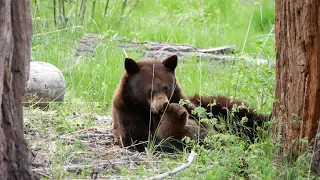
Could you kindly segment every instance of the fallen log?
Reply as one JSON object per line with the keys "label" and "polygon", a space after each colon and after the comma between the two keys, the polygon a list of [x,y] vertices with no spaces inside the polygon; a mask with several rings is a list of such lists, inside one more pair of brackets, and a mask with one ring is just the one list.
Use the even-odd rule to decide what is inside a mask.
{"label": "fallen log", "polygon": [[[263,58],[254,58],[251,56],[236,56],[236,46],[232,45],[210,48],[202,48],[196,47],[192,45],[186,44],[175,44],[160,42],[153,42],[147,41],[141,42],[129,41],[120,37],[116,36],[112,38],[111,37],[110,41],[118,41],[118,47],[123,49],[127,52],[142,52],[143,58],[152,58],[160,60],[164,59],[169,56],[173,55],[177,55],[182,61],[187,60],[191,58],[197,58],[198,60],[221,61],[230,60],[234,60],[238,58],[245,58],[248,62],[253,63],[261,63],[265,64],[270,63],[269,59]],[[85,34],[77,46],[75,56],[79,58],[95,55],[95,50],[104,42],[105,37],[101,35],[93,34]]]}

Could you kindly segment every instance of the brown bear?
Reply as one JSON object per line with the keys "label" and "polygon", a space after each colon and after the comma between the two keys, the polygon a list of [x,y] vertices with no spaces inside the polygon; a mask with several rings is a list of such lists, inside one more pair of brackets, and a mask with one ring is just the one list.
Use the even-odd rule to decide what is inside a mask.
{"label": "brown bear", "polygon": [[177,150],[182,150],[186,147],[181,140],[185,137],[189,137],[197,142],[201,144],[204,139],[213,128],[208,124],[203,123],[199,123],[199,122],[189,118],[189,115],[186,109],[182,106],[176,103],[168,103],[163,106],[163,110],[161,112],[161,119],[158,126],[155,131],[155,135],[157,138],[157,140],[162,140],[156,145],[156,150],[168,152],[174,152]]}
{"label": "brown bear", "polygon": [[[120,141],[119,145],[134,147],[139,151],[143,151],[146,144],[141,143],[144,141],[148,141],[151,135],[152,135],[160,120],[159,112],[165,103],[173,102],[178,103],[180,99],[188,100],[188,98],[183,93],[175,75],[175,69],[177,66],[178,60],[177,56],[174,55],[162,61],[152,60],[143,60],[136,62],[130,58],[126,58],[124,65],[126,71],[122,77],[119,85],[114,95],[112,107],[113,129],[114,138]],[[195,108],[191,103],[185,106],[189,113]]]}
{"label": "brown bear", "polygon": [[207,134],[209,129],[207,129],[198,122],[192,119],[189,119],[189,115],[186,109],[182,106],[176,103],[168,103],[164,105],[163,110],[161,114],[161,119],[159,124],[155,132],[156,136],[160,139],[166,139],[170,137],[172,137],[180,140],[186,136],[195,139],[197,138],[199,134]]}
{"label": "brown bear", "polygon": [[[209,119],[213,118],[217,118],[219,120],[224,120],[229,122],[233,121],[232,127],[235,127],[240,136],[246,135],[244,136],[253,143],[255,138],[258,137],[257,130],[257,126],[261,127],[265,121],[269,121],[269,116],[264,115],[256,113],[253,109],[249,108],[249,104],[243,101],[222,96],[203,96],[195,95],[188,98],[194,106],[200,106],[206,109],[207,114]],[[240,122],[244,116],[248,119],[242,124]],[[234,108],[236,104],[237,108]]]}
{"label": "brown bear", "polygon": [[158,127],[155,132],[156,136],[160,139],[168,139],[166,138],[172,137],[177,139],[181,139],[185,137],[186,136],[195,139],[200,131],[200,127],[199,123],[196,122],[188,117],[189,115],[185,108],[182,106],[176,103],[167,103],[163,108],[163,112],[161,115],[161,119],[159,124]]}

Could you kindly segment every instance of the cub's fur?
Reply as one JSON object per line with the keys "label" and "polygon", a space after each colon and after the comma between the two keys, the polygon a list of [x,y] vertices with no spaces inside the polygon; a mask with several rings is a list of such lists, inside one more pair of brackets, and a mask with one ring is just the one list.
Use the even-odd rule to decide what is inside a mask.
{"label": "cub's fur", "polygon": [[166,139],[170,137],[176,138],[177,139],[181,139],[185,137],[185,136],[189,137],[193,139],[196,139],[197,135],[200,131],[200,127],[199,123],[198,123],[193,120],[188,118],[188,113],[184,107],[176,103],[169,103],[171,104],[166,104],[166,106],[164,106],[164,111],[161,118],[156,134],[157,137],[161,139]]}
{"label": "cub's fur", "polygon": [[[241,131],[241,135],[245,135],[252,142],[254,142],[254,138],[258,136],[256,128],[258,126],[262,126],[263,122],[268,121],[269,117],[264,115],[258,114],[252,109],[249,108],[249,104],[243,101],[238,100],[229,98],[224,96],[203,96],[195,95],[188,98],[196,106],[200,106],[206,109],[207,114],[209,119],[212,118],[216,118],[220,120],[225,120],[231,123],[230,119],[232,119],[234,123],[235,127],[237,131]],[[243,117],[247,117],[247,121],[242,125],[239,124]],[[238,107],[234,111],[233,108],[235,105]]]}
{"label": "cub's fur", "polygon": [[161,120],[157,129],[155,133],[158,141],[157,150],[169,152],[174,152],[178,150],[182,150],[187,147],[181,140],[185,137],[189,137],[194,140],[198,141],[201,145],[203,140],[213,128],[209,128],[210,126],[209,124],[201,123],[189,118],[189,114],[184,107],[176,103],[165,104],[161,116]]}

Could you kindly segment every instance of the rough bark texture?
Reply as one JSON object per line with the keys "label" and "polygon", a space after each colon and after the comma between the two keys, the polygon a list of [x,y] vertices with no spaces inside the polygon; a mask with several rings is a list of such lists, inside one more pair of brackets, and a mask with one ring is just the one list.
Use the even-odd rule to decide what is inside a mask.
{"label": "rough bark texture", "polygon": [[36,179],[30,168],[30,152],[24,138],[22,108],[22,99],[28,77],[30,60],[30,43],[32,32],[30,8],[30,4],[29,0],[0,0],[0,105],[1,103],[0,117],[0,179]]}
{"label": "rough bark texture", "polygon": [[284,153],[287,155],[292,153],[298,155],[305,150],[305,146],[301,144],[300,139],[304,138],[311,142],[316,137],[320,114],[320,0],[276,0],[276,51],[277,55],[276,70],[276,75],[277,81],[275,95],[279,101],[274,104],[273,115],[278,119],[277,133],[281,135],[281,142],[284,146]]}

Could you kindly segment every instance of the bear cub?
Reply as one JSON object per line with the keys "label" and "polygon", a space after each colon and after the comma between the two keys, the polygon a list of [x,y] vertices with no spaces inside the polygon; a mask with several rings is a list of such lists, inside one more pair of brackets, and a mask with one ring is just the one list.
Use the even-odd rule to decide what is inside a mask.
{"label": "bear cub", "polygon": [[197,140],[199,134],[199,138],[202,139],[208,134],[208,129],[204,128],[200,123],[192,119],[189,119],[189,115],[185,108],[182,106],[176,103],[168,103],[163,106],[161,117],[161,119],[158,128],[157,128],[155,133],[157,138],[160,139],[165,139],[172,138],[180,140],[185,137],[189,137],[192,139]]}
{"label": "bear cub", "polygon": [[[236,131],[239,132],[238,136],[247,138],[251,143],[254,143],[256,137],[258,137],[257,127],[262,127],[265,121],[269,121],[270,117],[269,116],[256,113],[254,109],[249,108],[249,104],[243,101],[223,96],[203,96],[195,95],[188,98],[195,106],[200,106],[206,109],[207,117],[209,119],[214,118],[218,119],[218,124],[223,123],[229,122],[233,122],[232,127],[236,128]],[[241,125],[241,121],[245,116],[247,120]],[[235,110],[234,107],[238,107]]]}

